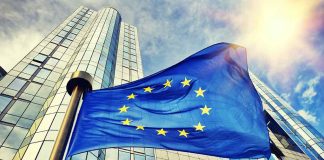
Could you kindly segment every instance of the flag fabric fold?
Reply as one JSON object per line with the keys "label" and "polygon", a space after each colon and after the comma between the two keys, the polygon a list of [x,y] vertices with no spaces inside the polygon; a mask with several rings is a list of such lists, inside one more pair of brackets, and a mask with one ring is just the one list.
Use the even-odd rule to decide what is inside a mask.
{"label": "flag fabric fold", "polygon": [[245,48],[230,43],[219,43],[204,49],[194,54],[175,65],[150,76],[130,83],[110,88],[92,91],[85,95],[75,126],[68,151],[68,156],[91,150],[112,147],[149,147],[183,151],[230,158],[258,158],[270,156],[269,138],[267,129],[264,119],[261,101],[249,77],[246,56]]}

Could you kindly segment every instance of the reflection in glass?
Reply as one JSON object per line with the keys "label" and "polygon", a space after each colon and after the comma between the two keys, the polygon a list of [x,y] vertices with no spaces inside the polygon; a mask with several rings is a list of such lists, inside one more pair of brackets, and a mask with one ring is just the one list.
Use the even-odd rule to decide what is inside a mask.
{"label": "reflection in glass", "polygon": [[21,89],[26,82],[26,81],[19,78],[17,78],[7,87],[9,88],[17,91]]}
{"label": "reflection in glass", "polygon": [[23,114],[23,117],[30,119],[35,119],[42,106],[34,103],[30,103],[30,104],[27,108]]}
{"label": "reflection in glass", "polygon": [[11,98],[0,95],[0,113],[4,110],[6,106],[10,103],[11,99]]}
{"label": "reflection in glass", "polygon": [[10,114],[18,116],[21,116],[27,107],[29,103],[25,101],[19,100],[17,100],[11,107],[9,111],[7,112]]}
{"label": "reflection in glass", "polygon": [[42,54],[39,54],[33,59],[36,61],[41,63],[48,57]]}
{"label": "reflection in glass", "polygon": [[145,156],[143,155],[139,155],[135,154],[135,156],[134,154],[135,160],[145,160]]}
{"label": "reflection in glass", "polygon": [[130,156],[131,157],[129,152],[127,152],[119,151],[119,160],[130,160]]}
{"label": "reflection in glass", "polygon": [[28,130],[23,128],[17,127],[15,127],[10,134],[6,140],[3,145],[11,148],[18,149],[23,140],[23,139],[27,133]]}
{"label": "reflection in glass", "polygon": [[24,73],[31,75],[36,71],[38,67],[33,65],[29,65],[23,70],[23,74]]}

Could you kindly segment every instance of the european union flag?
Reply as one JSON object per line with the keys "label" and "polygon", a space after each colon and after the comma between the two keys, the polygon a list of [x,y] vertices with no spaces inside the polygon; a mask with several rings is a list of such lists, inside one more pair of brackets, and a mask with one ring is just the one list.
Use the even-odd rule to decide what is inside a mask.
{"label": "european union flag", "polygon": [[96,90],[86,94],[81,107],[68,152],[68,156],[87,151],[101,148],[134,146],[139,147],[150,147],[192,152],[209,155],[231,158],[253,158],[270,157],[270,152],[268,132],[264,119],[261,101],[248,75],[245,48],[236,45],[225,43],[219,43],[202,50],[173,66],[145,78],[126,84],[106,89]]}

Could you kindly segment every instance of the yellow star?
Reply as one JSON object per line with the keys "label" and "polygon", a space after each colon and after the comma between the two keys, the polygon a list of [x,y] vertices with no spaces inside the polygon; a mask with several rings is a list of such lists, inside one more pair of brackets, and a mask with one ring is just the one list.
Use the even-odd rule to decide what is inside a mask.
{"label": "yellow star", "polygon": [[187,137],[188,134],[190,134],[183,129],[182,131],[178,130],[179,134],[180,132],[179,136],[182,136]]}
{"label": "yellow star", "polygon": [[195,130],[198,131],[203,131],[203,128],[206,126],[201,125],[200,121],[198,124],[199,125],[194,125]]}
{"label": "yellow star", "polygon": [[153,89],[154,88],[149,87],[145,87],[147,88],[144,88],[144,92],[150,92],[151,93]]}
{"label": "yellow star", "polygon": [[197,94],[196,97],[200,96],[204,97],[204,92],[207,90],[202,90],[200,86],[198,90],[195,90],[196,94]]}
{"label": "yellow star", "polygon": [[137,127],[136,130],[144,130],[144,126],[138,125],[140,126],[135,126]]}
{"label": "yellow star", "polygon": [[163,128],[159,130],[155,130],[158,132],[157,135],[161,135],[166,136],[167,130],[166,132]]}
{"label": "yellow star", "polygon": [[123,105],[120,109],[119,107],[120,112],[119,113],[127,112],[127,110],[129,107],[125,105]]}
{"label": "yellow star", "polygon": [[128,100],[131,99],[135,99],[135,96],[138,96],[136,95],[132,93],[133,94],[131,94],[127,96]]}
{"label": "yellow star", "polygon": [[185,76],[185,80],[181,82],[183,85],[183,87],[188,86],[190,86],[190,81],[192,80],[188,80]]}
{"label": "yellow star", "polygon": [[164,88],[169,87],[171,87],[171,82],[173,82],[168,80],[168,78],[164,84],[163,83],[164,87]]}
{"label": "yellow star", "polygon": [[208,108],[206,104],[204,107],[205,108],[200,108],[202,112],[202,115],[205,114],[209,115],[209,111],[213,108]]}
{"label": "yellow star", "polygon": [[125,120],[120,122],[124,123],[122,124],[125,125],[130,125],[131,120],[129,120],[128,118]]}

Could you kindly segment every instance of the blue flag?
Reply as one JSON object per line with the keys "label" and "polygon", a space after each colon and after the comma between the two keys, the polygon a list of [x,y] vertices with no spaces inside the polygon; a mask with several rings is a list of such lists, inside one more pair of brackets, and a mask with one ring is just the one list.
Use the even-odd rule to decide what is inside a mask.
{"label": "blue flag", "polygon": [[261,101],[249,77],[248,73],[245,48],[236,45],[225,43],[219,43],[202,50],[173,66],[145,78],[126,84],[110,88],[92,91],[86,94],[78,116],[68,152],[68,156],[83,152],[102,148],[135,146],[136,147],[149,147],[183,151],[230,158],[253,158],[270,157],[270,152],[268,131],[265,123]]}

